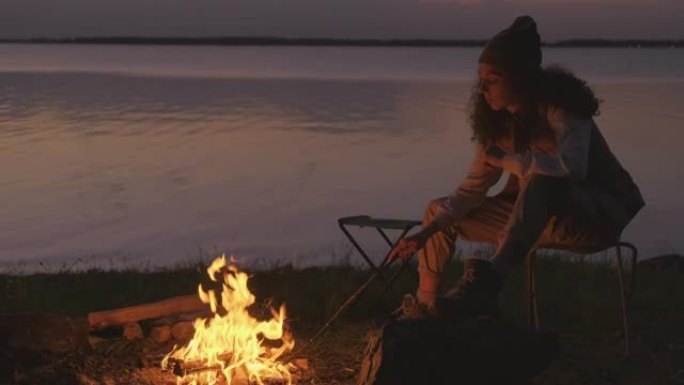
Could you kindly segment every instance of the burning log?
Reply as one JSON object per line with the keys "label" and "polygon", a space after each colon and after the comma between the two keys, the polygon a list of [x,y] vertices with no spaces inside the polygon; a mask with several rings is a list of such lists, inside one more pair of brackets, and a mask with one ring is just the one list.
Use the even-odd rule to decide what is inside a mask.
{"label": "burning log", "polygon": [[[171,358],[162,362],[162,371],[169,371],[179,378],[183,378],[194,375],[198,375],[207,372],[216,372],[218,377],[222,376],[221,370],[229,364],[233,357],[233,354],[223,354],[218,357],[223,364],[206,365],[199,361],[186,362],[181,359]],[[243,367],[242,370],[236,370],[230,382],[233,385],[252,385]],[[262,383],[269,385],[283,385],[288,382],[285,380],[279,380],[267,379]]]}
{"label": "burning log", "polygon": [[88,322],[91,330],[96,330],[115,325],[122,325],[132,322],[136,322],[147,319],[159,318],[181,313],[188,313],[206,310],[208,306],[204,303],[195,295],[181,296],[175,297],[152,303],[145,304],[117,309],[97,312],[88,314]]}
{"label": "burning log", "polygon": [[203,303],[208,303],[213,313],[211,317],[198,319],[190,325],[193,330],[192,339],[184,346],[176,347],[166,356],[161,365],[162,369],[170,370],[179,377],[178,384],[191,383],[200,385],[235,384],[248,384],[252,381],[260,384],[273,383],[292,383],[291,365],[284,363],[279,360],[284,353],[292,350],[294,342],[289,332],[284,328],[285,306],[271,310],[271,318],[266,320],[256,319],[248,312],[248,308],[255,303],[255,297],[247,288],[248,275],[229,264],[224,256],[215,260],[206,271],[213,283],[210,290],[204,291],[201,284],[198,289],[199,297]]}
{"label": "burning log", "polygon": [[184,377],[191,374],[195,374],[210,371],[219,371],[224,367],[230,364],[233,354],[229,353],[225,353],[218,356],[217,359],[223,363],[223,365],[219,364],[207,365],[201,360],[185,362],[184,360],[176,358],[170,357],[166,360],[162,361],[161,366],[163,371],[170,371],[178,377]]}

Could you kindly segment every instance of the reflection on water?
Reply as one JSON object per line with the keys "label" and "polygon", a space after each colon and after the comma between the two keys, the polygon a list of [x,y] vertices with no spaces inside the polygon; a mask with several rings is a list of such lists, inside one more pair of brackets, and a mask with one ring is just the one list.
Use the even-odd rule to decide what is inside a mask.
{"label": "reflection on water", "polygon": [[[389,82],[376,83],[345,81],[291,80],[239,80],[125,77],[112,75],[64,74],[36,74],[6,73],[3,77],[3,92],[0,96],[1,127],[0,135],[26,135],[42,132],[49,127],[41,126],[26,127],[26,120],[58,113],[60,119],[52,124],[51,131],[62,131],[80,135],[115,135],[200,134],[250,128],[252,122],[276,124],[278,129],[301,129],[334,133],[397,131],[406,127],[388,127],[382,123],[388,119],[405,85]],[[143,122],[149,123],[143,128],[134,124]],[[293,120],[284,123],[281,118]]]}
{"label": "reflection on water", "polygon": [[[452,181],[418,181],[413,173],[421,168],[449,170],[448,159],[465,161],[466,151],[450,151],[457,141],[467,142],[462,117],[468,85],[384,82],[180,79],[146,78],[105,75],[47,74],[5,74],[2,81],[2,149],[0,160],[4,182],[0,194],[4,202],[12,202],[0,220],[6,231],[0,237],[3,259],[45,258],[126,253],[148,257],[155,263],[189,258],[200,248],[228,249],[243,255],[289,259],[294,255],[315,253],[322,247],[334,247],[339,241],[334,219],[352,212],[396,206],[395,215],[411,215],[433,191],[443,191]],[[422,191],[426,194],[410,206],[400,203]],[[376,207],[368,207],[367,198],[375,199]],[[451,144],[441,141],[453,136]]]}
{"label": "reflection on water", "polygon": [[[127,255],[156,265],[191,259],[200,249],[232,252],[243,259],[294,260],[303,263],[324,263],[346,246],[334,220],[340,216],[358,214],[420,218],[427,201],[450,192],[464,174],[472,153],[465,111],[471,80],[421,80],[261,79],[152,77],[94,73],[0,71],[0,200],[4,202],[0,220],[0,261],[58,261],[66,258],[93,257],[102,264],[113,256]],[[661,172],[665,166],[679,164],[678,142],[684,82],[656,81],[593,83],[605,103],[597,120],[617,155],[632,172],[649,203],[627,231],[625,237],[641,246],[644,255],[682,249],[684,244],[679,235],[683,214],[677,193],[684,179],[682,168]]]}

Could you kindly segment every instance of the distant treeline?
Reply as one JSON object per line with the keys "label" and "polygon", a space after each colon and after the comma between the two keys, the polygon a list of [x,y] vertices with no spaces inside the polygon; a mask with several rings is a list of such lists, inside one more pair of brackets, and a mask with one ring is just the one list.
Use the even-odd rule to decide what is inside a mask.
{"label": "distant treeline", "polygon": [[[77,37],[75,38],[41,38],[19,39],[0,39],[0,43],[72,44],[110,44],[133,45],[205,45],[248,46],[361,46],[436,47],[480,47],[485,45],[487,40],[419,39],[348,39],[326,38],[289,38],[267,37],[208,37],[204,38],[174,37]],[[621,40],[595,39],[571,39],[554,42],[546,42],[542,45],[549,47],[635,47],[658,48],[677,48],[684,47],[684,39],[658,40],[641,40],[637,39]]]}

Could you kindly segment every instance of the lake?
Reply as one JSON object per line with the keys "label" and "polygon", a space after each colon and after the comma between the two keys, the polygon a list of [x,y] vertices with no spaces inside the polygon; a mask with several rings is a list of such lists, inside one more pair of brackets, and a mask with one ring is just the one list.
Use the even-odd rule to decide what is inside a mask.
{"label": "lake", "polygon": [[[428,200],[451,193],[464,175],[473,152],[466,114],[468,97],[475,80],[479,48],[314,47],[232,47],[42,45],[0,44],[0,49],[0,257],[5,270],[137,266],[166,266],[224,252],[251,263],[292,262],[298,266],[341,261],[350,248],[336,224],[337,217],[358,214],[419,219]],[[643,257],[684,250],[684,207],[680,201],[684,175],[681,148],[684,108],[684,50],[624,48],[546,48],[543,64],[560,63],[585,78],[604,102],[596,120],[614,152],[636,180],[648,203],[626,230],[623,239],[637,244]],[[376,233],[364,228],[361,239],[376,253],[383,252]]]}

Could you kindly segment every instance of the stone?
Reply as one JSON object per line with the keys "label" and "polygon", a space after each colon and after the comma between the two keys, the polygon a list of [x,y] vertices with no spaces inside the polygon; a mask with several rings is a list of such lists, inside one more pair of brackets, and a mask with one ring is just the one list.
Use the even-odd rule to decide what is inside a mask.
{"label": "stone", "polygon": [[548,367],[559,352],[557,335],[512,326],[490,318],[481,317],[454,323],[438,319],[408,320],[393,321],[371,333],[359,373],[357,385],[449,385],[458,384],[481,385],[496,385],[525,384]]}
{"label": "stone", "polygon": [[3,345],[13,348],[27,349],[34,351],[47,351],[55,353],[60,353],[74,351],[85,351],[89,350],[87,321],[81,318],[58,314],[38,313],[17,313],[15,314],[0,314],[0,349]]}

